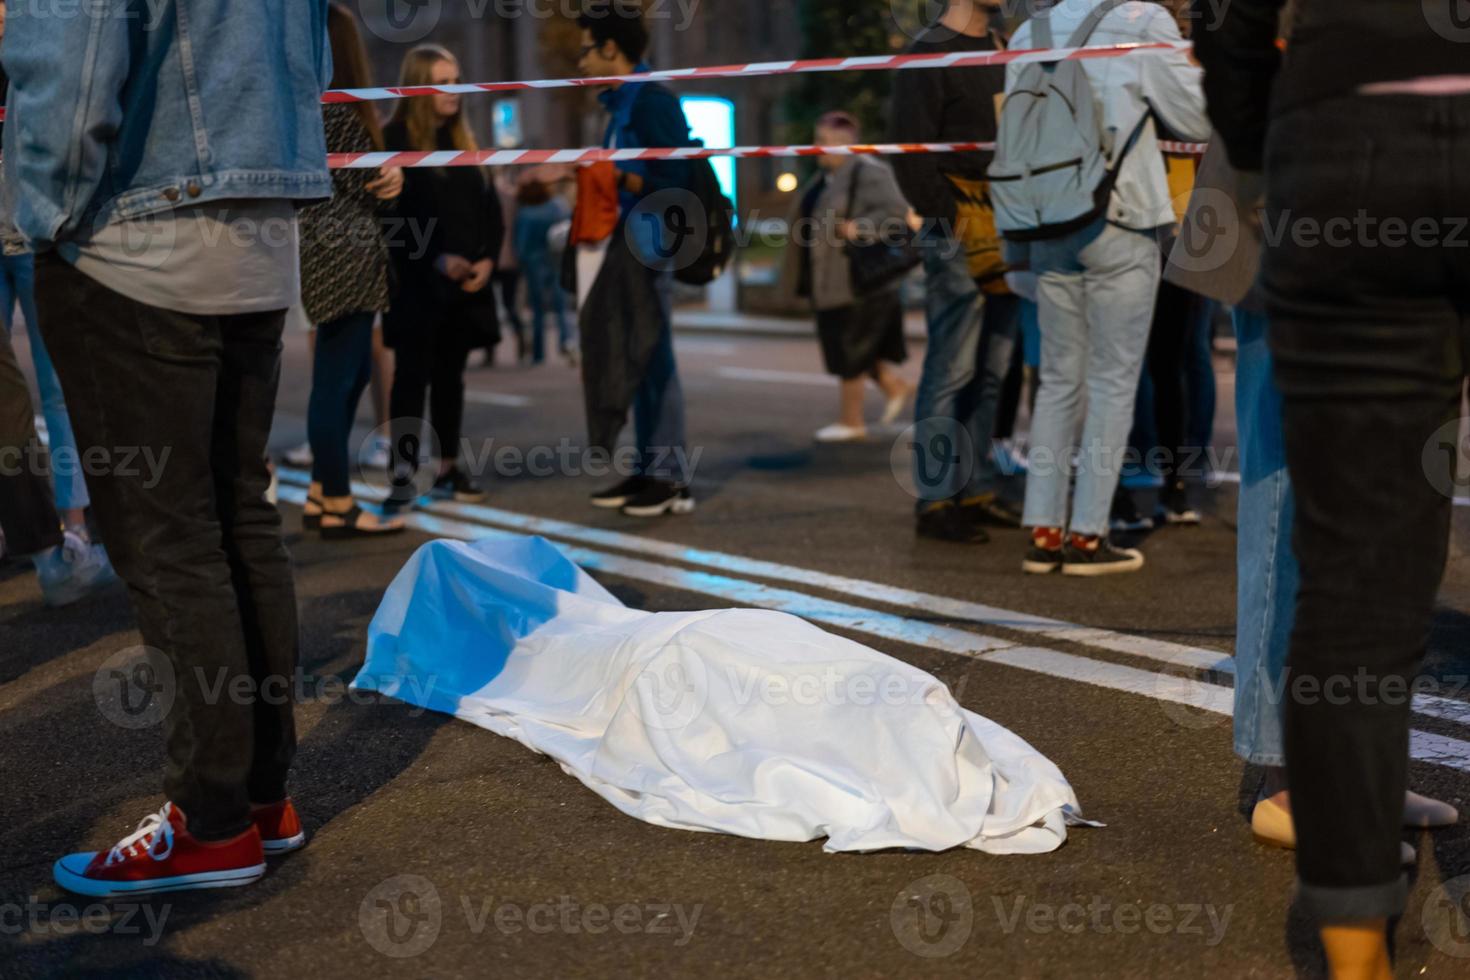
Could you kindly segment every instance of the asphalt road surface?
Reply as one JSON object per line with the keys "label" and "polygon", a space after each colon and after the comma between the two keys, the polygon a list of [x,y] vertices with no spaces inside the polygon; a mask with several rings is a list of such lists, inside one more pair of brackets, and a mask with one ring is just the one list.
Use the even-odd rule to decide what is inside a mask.
{"label": "asphalt road surface", "polygon": [[[473,370],[466,433],[493,470],[488,503],[417,515],[415,532],[396,540],[330,545],[300,529],[300,474],[285,471],[283,513],[298,571],[304,645],[300,754],[292,787],[312,841],[248,890],[168,896],[105,910],[66,896],[50,882],[50,863],[63,852],[109,846],[158,806],[162,748],[157,730],[117,727],[99,709],[92,682],[107,658],[138,643],[125,596],[115,592],[65,611],[45,610],[28,569],[14,562],[0,569],[0,976],[531,977],[736,976],[1272,977],[1321,975],[1321,948],[1291,907],[1292,855],[1253,843],[1246,818],[1260,776],[1233,757],[1228,713],[1234,621],[1235,488],[1228,480],[1200,492],[1204,526],[1150,534],[1143,573],[1098,581],[1021,576],[1022,533],[1001,533],[985,548],[916,541],[911,499],[892,468],[896,432],[853,446],[815,446],[810,433],[833,419],[836,393],[810,340],[681,334],[679,341],[700,509],[692,516],[642,524],[586,506],[594,477],[533,474],[507,447],[574,464],[583,428],[576,374],[563,364]],[[476,727],[385,700],[343,696],[364,655],[365,629],[390,578],[430,535],[467,536],[539,532],[565,545],[627,604],[656,611],[753,604],[792,611],[940,676],[967,706],[1019,733],[1061,766],[1099,829],[1074,829],[1064,847],[1044,856],[998,857],[973,852],[825,855],[819,843],[779,843],[659,829],[623,816],[545,758]],[[1470,805],[1470,602],[1470,509],[1462,506],[1427,671],[1447,700],[1421,702],[1411,777],[1417,790]],[[1408,911],[1395,933],[1399,976],[1470,976],[1470,829],[1404,837],[1419,850]],[[304,439],[307,374],[304,338],[291,336],[274,445],[282,451]],[[1223,470],[1234,470],[1229,353],[1221,354],[1218,446]],[[365,404],[359,437],[373,424]]]}

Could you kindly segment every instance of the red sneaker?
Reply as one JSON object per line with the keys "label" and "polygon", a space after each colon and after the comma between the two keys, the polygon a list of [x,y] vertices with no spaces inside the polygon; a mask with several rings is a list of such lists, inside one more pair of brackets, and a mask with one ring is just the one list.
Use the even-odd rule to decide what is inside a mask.
{"label": "red sneaker", "polygon": [[303,847],[306,842],[306,834],[292,801],[288,798],[276,804],[252,806],[251,818],[259,832],[265,854],[273,856],[287,853]]}
{"label": "red sneaker", "polygon": [[183,812],[169,802],[159,812],[144,819],[136,831],[107,852],[75,853],[62,858],[55,863],[52,876],[58,885],[77,894],[101,897],[147,894],[170,891],[243,886],[259,880],[267,871],[259,833],[254,826],[231,840],[219,842],[200,842],[188,832]]}

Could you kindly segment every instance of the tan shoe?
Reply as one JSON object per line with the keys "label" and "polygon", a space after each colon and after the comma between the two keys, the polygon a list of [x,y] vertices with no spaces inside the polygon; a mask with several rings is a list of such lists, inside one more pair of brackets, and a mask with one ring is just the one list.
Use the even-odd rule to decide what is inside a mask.
{"label": "tan shoe", "polygon": [[1252,812],[1251,827],[1253,835],[1257,842],[1269,846],[1290,849],[1296,848],[1296,837],[1290,810],[1268,798],[1263,798],[1257,802]]}
{"label": "tan shoe", "polygon": [[[1275,802],[1270,798],[1259,800],[1253,810],[1251,824],[1253,835],[1258,842],[1266,845],[1289,849],[1296,848],[1296,837],[1290,809]],[[1409,791],[1406,795],[1404,822],[1405,827],[1420,829],[1448,827],[1457,824],[1459,816],[1458,811],[1448,804]],[[1406,863],[1411,865],[1414,861],[1412,849],[1406,844]]]}

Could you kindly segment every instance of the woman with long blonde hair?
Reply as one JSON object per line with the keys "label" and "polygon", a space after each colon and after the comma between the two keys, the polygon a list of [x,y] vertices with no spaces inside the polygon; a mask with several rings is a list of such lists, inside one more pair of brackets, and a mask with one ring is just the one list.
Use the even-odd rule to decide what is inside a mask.
{"label": "woman with long blonde hair", "polygon": [[[437,498],[479,503],[486,495],[475,477],[458,466],[464,403],[464,375],[470,351],[496,343],[499,331],[493,292],[488,288],[506,231],[498,193],[481,167],[442,167],[408,169],[399,211],[409,224],[392,247],[399,290],[385,323],[386,341],[396,352],[397,364],[392,394],[394,477],[390,508],[402,509],[428,488]],[[438,94],[401,100],[384,134],[386,149],[394,151],[474,150],[478,147],[462,111],[461,96]],[[402,63],[401,86],[456,85],[460,80],[459,63],[448,50],[435,44],[413,48]],[[418,480],[420,424],[427,394],[441,462],[431,488]]]}

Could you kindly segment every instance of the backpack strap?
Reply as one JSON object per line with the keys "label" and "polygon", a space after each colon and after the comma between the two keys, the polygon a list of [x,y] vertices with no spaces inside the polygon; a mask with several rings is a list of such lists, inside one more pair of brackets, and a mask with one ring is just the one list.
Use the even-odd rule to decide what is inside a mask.
{"label": "backpack strap", "polygon": [[1038,49],[1049,49],[1055,46],[1051,23],[1052,8],[1048,8],[1037,11],[1031,18],[1033,46]]}
{"label": "backpack strap", "polygon": [[[1092,35],[1108,14],[1129,0],[1102,0],[1083,20],[1073,35],[1069,38],[1066,47],[1071,48],[1076,48],[1085,46]],[[1053,47],[1049,42],[1045,47]]]}

